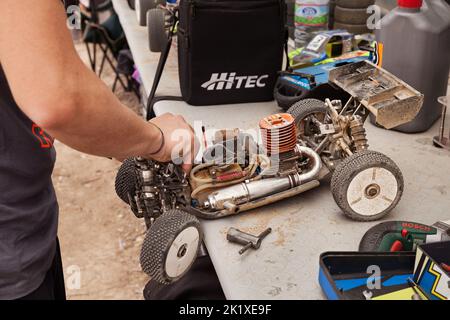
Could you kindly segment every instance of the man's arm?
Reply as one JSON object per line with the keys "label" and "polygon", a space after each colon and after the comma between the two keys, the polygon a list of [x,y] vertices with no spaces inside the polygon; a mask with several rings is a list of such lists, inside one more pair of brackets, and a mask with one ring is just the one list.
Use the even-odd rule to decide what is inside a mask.
{"label": "man's arm", "polygon": [[[0,0],[0,59],[15,99],[19,106],[28,117],[60,141],[80,151],[95,155],[122,158],[133,156],[142,156],[147,157],[158,149],[162,142],[161,132],[154,126],[147,123],[122,104],[93,72],[86,67],[75,51],[69,31],[66,26],[66,16],[60,0],[44,0],[40,1],[26,0]],[[192,130],[181,117],[165,115],[164,119],[154,121],[163,131],[165,138],[165,147],[154,158],[161,161],[170,161],[170,150],[179,141],[172,141],[170,136],[174,129],[186,129],[193,139]]]}

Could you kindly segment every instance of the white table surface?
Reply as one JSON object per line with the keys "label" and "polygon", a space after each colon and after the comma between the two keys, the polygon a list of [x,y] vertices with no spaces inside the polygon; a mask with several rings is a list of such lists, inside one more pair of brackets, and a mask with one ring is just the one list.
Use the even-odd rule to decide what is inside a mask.
{"label": "white table surface", "polygon": [[[227,299],[324,299],[318,282],[319,256],[326,251],[355,251],[364,232],[377,223],[363,223],[351,221],[341,214],[331,195],[328,182],[324,182],[321,187],[290,199],[234,217],[221,220],[202,222],[206,244]],[[366,124],[371,148],[382,152],[391,157],[401,168],[405,181],[405,189],[403,198],[397,207],[385,220],[408,220],[431,224],[437,221],[450,219],[450,152],[432,147],[432,137],[438,132],[438,123],[426,133],[410,135],[383,130]],[[166,101],[157,103],[155,107],[156,114],[170,112],[182,115],[193,124],[199,121],[208,128],[256,128],[260,118],[278,111],[275,102],[222,106],[192,107],[183,102]],[[129,9],[126,0],[113,0],[129,42],[136,64],[140,72],[146,93],[150,91],[159,56],[148,51],[147,28],[138,26],[134,12]],[[264,241],[260,250],[250,251],[241,257],[238,253],[240,247],[226,241],[226,231],[232,226],[256,234],[271,226],[273,232]],[[179,95],[176,50],[172,50],[158,93],[163,94]]]}

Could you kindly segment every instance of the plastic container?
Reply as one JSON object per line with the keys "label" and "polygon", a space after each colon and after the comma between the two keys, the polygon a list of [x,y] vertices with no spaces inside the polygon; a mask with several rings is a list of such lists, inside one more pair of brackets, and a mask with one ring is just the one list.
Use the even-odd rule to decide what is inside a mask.
{"label": "plastic container", "polygon": [[295,13],[295,21],[296,31],[295,35],[296,39],[296,44],[301,47],[307,44],[312,39],[314,31],[316,32],[328,29],[329,7],[329,0],[296,0]]}
{"label": "plastic container", "polygon": [[422,132],[427,130],[441,117],[441,107],[437,101],[438,96],[446,95],[450,65],[450,6],[443,0],[398,0],[398,6],[381,20],[380,29],[376,31],[377,40],[384,44],[383,67],[425,95],[424,104],[416,118],[412,122],[395,128],[395,130],[408,133]]}
{"label": "plastic container", "polygon": [[371,253],[357,252],[325,252],[320,257],[319,283],[327,299],[332,300],[366,300],[364,292],[369,291],[367,284],[374,281],[372,268],[376,266],[382,274],[380,286],[379,290],[372,290],[374,298],[400,290],[405,289],[409,287],[408,278],[412,278],[414,272],[415,252],[375,252]]}

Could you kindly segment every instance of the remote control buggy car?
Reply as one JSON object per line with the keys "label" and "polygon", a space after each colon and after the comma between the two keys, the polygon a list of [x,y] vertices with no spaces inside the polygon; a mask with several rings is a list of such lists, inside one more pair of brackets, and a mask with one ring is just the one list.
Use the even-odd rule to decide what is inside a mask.
{"label": "remote control buggy car", "polygon": [[[320,185],[319,181],[331,174],[331,189],[334,199],[345,215],[358,221],[372,221],[384,217],[396,206],[402,195],[404,185],[401,171],[393,161],[381,153],[369,150],[363,123],[371,111],[379,123],[389,128],[409,119],[417,113],[421,98],[415,90],[402,84],[370,64],[356,64],[351,68],[346,66],[329,75],[337,84],[348,89],[353,98],[344,105],[339,101],[302,100],[293,106],[288,113],[270,115],[259,122],[262,143],[258,144],[253,137],[238,130],[218,131],[212,145],[204,151],[202,163],[195,166],[188,177],[175,163],[161,163],[139,158],[126,160],[119,170],[116,180],[116,191],[119,197],[129,205],[136,216],[145,219],[148,229],[141,253],[141,266],[153,279],[162,283],[169,284],[180,278],[187,272],[194,261],[202,241],[202,232],[198,218],[205,219],[215,219],[233,215],[295,196]],[[363,82],[356,87],[348,84],[356,84],[356,78]],[[397,83],[393,88],[388,86],[389,81]],[[397,108],[404,109],[402,113],[396,114]]]}

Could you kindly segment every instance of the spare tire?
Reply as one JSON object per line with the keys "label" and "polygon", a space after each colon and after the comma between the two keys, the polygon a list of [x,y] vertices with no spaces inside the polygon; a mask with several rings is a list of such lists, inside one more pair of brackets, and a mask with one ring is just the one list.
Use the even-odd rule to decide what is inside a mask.
{"label": "spare tire", "polygon": [[366,8],[369,6],[374,4],[375,2],[375,0],[336,0],[336,5],[341,7],[344,8]]}
{"label": "spare tire", "polygon": [[367,13],[367,8],[345,8],[338,6],[336,6],[335,11],[334,21],[336,22],[348,24],[358,25],[366,25],[370,15],[371,14]]}
{"label": "spare tire", "polygon": [[166,29],[165,23],[166,17],[165,10],[157,8],[156,9],[152,9],[148,11],[147,16],[147,23],[149,39],[149,46],[151,52],[162,52],[167,45],[168,39],[168,33]]}
{"label": "spare tire", "polygon": [[334,25],[334,29],[343,29],[353,34],[358,35],[367,33],[371,33],[371,30],[368,29],[367,24],[349,24],[337,22],[335,22]]}
{"label": "spare tire", "polygon": [[283,79],[282,77],[279,77],[275,86],[274,93],[274,97],[279,107],[284,110],[288,110],[293,105],[304,98],[304,96],[309,92],[305,89],[303,89],[299,86],[291,85],[290,86],[288,81]]}
{"label": "spare tire", "polygon": [[147,12],[152,9],[156,8],[160,4],[165,4],[165,0],[135,0],[135,7],[137,19],[140,26],[146,26],[147,24]]}

